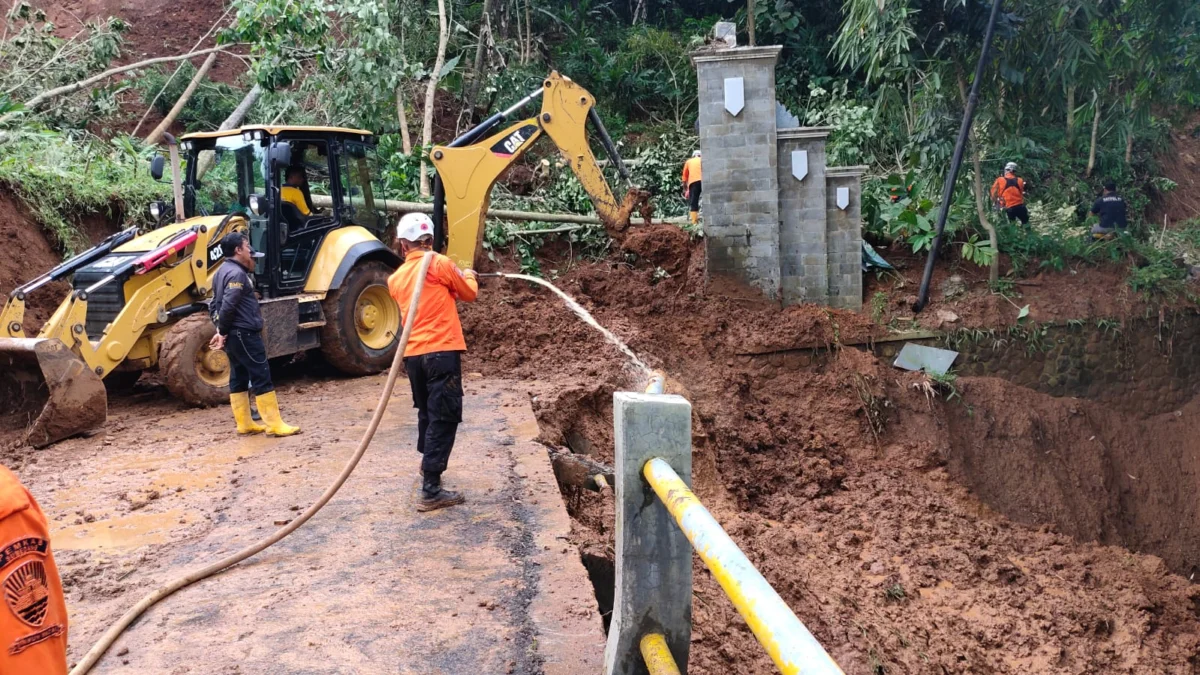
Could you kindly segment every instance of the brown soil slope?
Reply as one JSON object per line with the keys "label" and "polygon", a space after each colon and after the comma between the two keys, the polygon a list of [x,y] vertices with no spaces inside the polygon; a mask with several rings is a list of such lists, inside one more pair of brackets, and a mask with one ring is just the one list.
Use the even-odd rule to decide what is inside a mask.
{"label": "brown soil slope", "polygon": [[[666,370],[673,388],[694,402],[696,489],[738,543],[849,673],[1194,673],[1200,640],[1199,593],[1156,558],[1077,541],[1045,526],[1018,524],[994,513],[950,477],[944,460],[957,452],[941,397],[925,393],[923,377],[894,371],[863,351],[842,350],[834,360],[811,364],[796,352],[753,358],[747,353],[867,338],[881,331],[864,315],[805,306],[786,310],[702,283],[696,250],[682,274],[654,283],[652,266],[604,263],[576,267],[557,282],[652,365]],[[547,293],[521,282],[489,281],[476,305],[464,310],[472,370],[531,379],[544,440],[611,461],[611,391],[637,385],[620,357]],[[775,669],[707,572],[697,565],[693,673],[770,673]],[[611,505],[595,493],[567,491],[568,504],[577,520],[576,536],[592,557],[612,559]],[[1044,405],[1028,397],[1006,404],[1015,407]]]}

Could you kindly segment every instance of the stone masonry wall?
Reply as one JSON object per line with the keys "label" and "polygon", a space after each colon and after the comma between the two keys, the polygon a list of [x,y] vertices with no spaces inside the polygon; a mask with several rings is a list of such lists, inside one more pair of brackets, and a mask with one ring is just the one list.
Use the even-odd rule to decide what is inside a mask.
{"label": "stone masonry wall", "polygon": [[[826,216],[826,227],[828,274],[828,295],[830,307],[855,310],[861,309],[863,288],[861,265],[862,261],[861,206],[861,180],[865,167],[832,167],[827,169]],[[838,188],[846,188],[849,192],[849,203],[843,208],[838,205]]]}
{"label": "stone masonry wall", "polygon": [[[776,127],[775,66],[781,47],[742,47],[693,55],[698,75],[700,144],[703,155],[703,194],[702,199],[709,273],[736,275],[760,289],[771,299],[780,298],[780,247]],[[725,109],[725,82],[727,78],[742,78],[744,89],[744,108],[735,115]]]}
{"label": "stone masonry wall", "polygon": [[[778,182],[779,186],[781,283],[784,304],[812,303],[826,304],[829,294],[826,221],[826,160],[825,145],[829,130],[821,128],[799,128],[778,130]],[[807,152],[807,174],[802,179],[796,178],[792,155],[796,151]]]}

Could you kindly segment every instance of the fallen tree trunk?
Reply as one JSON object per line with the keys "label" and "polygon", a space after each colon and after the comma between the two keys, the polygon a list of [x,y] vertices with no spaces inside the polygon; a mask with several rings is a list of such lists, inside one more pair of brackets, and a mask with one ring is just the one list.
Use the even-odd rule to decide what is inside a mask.
{"label": "fallen tree trunk", "polygon": [[172,108],[160,123],[146,137],[145,141],[146,145],[154,145],[170,127],[194,94],[200,84],[205,78],[215,62],[218,53],[214,52],[209,54]]}
{"label": "fallen tree trunk", "polygon": [[[546,213],[496,209],[489,209],[486,217],[504,220],[531,221],[584,225],[603,224],[597,216],[561,213]],[[433,213],[432,203],[389,200],[380,200],[384,211],[391,213]],[[323,208],[332,208],[332,198],[324,195],[312,195],[312,201],[315,206]],[[523,232],[529,234],[544,234],[569,231],[576,228],[556,228],[552,230],[538,230]],[[656,221],[674,224],[684,224],[688,220],[681,217]],[[350,201],[356,206],[363,206],[362,198],[358,197]]]}
{"label": "fallen tree trunk", "polygon": [[[250,109],[258,99],[262,92],[261,85],[255,84],[235,109],[222,123],[218,128],[219,131],[227,131],[240,125]],[[201,153],[196,175],[201,178],[210,170],[216,160],[212,152]]]}
{"label": "fallen tree trunk", "polygon": [[[80,81],[45,91],[22,103],[22,109],[32,111],[42,104],[51,99],[77,91],[119,74],[144,68],[161,63],[173,62],[226,50],[229,46],[218,46],[175,56],[157,57],[110,69]],[[0,117],[0,124],[6,123],[22,111],[14,111]]]}

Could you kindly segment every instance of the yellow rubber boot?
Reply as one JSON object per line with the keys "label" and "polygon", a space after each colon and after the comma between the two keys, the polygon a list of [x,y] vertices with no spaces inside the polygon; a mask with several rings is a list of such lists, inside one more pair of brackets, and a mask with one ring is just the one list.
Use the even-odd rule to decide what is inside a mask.
{"label": "yellow rubber boot", "polygon": [[267,436],[282,437],[300,433],[300,428],[286,424],[282,419],[278,404],[276,393],[273,391],[266,394],[256,396],[259,412],[266,424],[266,432]]}
{"label": "yellow rubber boot", "polygon": [[690,211],[689,214],[690,222],[694,225],[698,223],[698,215],[699,215],[697,211]]}
{"label": "yellow rubber boot", "polygon": [[250,405],[249,392],[230,394],[230,401],[237,427],[237,432],[241,435],[257,434],[267,431],[267,427],[257,423],[253,420]]}

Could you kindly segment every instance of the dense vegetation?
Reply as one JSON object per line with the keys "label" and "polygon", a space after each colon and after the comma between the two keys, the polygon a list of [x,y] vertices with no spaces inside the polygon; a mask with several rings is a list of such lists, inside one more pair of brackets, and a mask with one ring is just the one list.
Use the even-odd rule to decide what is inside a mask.
{"label": "dense vegetation", "polygon": [[[189,129],[215,129],[253,87],[260,92],[248,120],[354,125],[382,132],[381,150],[394,196],[412,199],[428,193],[422,153],[533,89],[549,69],[558,69],[592,90],[611,132],[624,139],[626,156],[639,157],[637,180],[657,193],[659,214],[680,214],[677,167],[695,145],[696,77],[688,57],[720,18],[738,22],[741,42],[784,45],[778,75],[778,98],[806,123],[833,126],[831,160],[869,165],[865,225],[874,242],[901,240],[919,251],[930,246],[930,231],[991,4],[985,0],[673,0],[233,0],[213,33],[248,65],[243,79],[231,84],[202,83],[177,120]],[[1173,260],[1174,252],[1161,250],[1178,236],[1146,244],[1145,217],[1153,202],[1174,185],[1161,176],[1154,158],[1168,147],[1168,129],[1186,124],[1197,103],[1200,5],[1187,0],[1013,0],[1004,3],[967,158],[950,210],[951,248],[984,265],[997,258],[987,232],[995,223],[1001,252],[1010,255],[1015,272],[1137,252],[1146,260]],[[28,107],[37,94],[108,68],[120,54],[123,22],[109,19],[73,36],[61,36],[38,15],[35,3],[18,2],[9,13],[0,40],[0,60],[12,66],[0,73],[0,133],[9,136],[0,178],[16,186],[36,180],[20,157],[56,143],[77,144],[85,155],[140,157],[139,141],[106,131],[123,103],[167,112],[197,70],[193,63],[156,65],[135,79],[112,78]],[[498,187],[498,203],[534,209],[588,211],[586,196],[549,153],[533,157],[511,192]],[[1114,178],[1133,207],[1134,233],[1128,241],[1093,246],[1086,238],[1088,208],[1104,177]],[[1034,231],[1008,227],[986,197],[987,187],[1006,161],[1016,161],[1032,186]],[[145,181],[111,170],[112,194],[142,198]],[[44,200],[36,208],[95,208],[81,198]],[[509,231],[496,224],[488,239],[495,245],[509,240]],[[915,186],[895,205],[887,198],[893,186]],[[571,234],[596,240],[597,232]]]}

